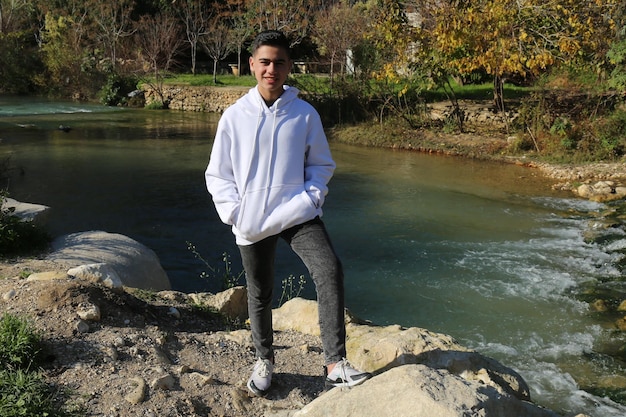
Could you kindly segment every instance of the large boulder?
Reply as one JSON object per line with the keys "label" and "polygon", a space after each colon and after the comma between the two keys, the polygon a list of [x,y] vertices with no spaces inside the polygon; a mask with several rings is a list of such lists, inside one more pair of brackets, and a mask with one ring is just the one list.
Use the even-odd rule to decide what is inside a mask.
{"label": "large boulder", "polygon": [[99,264],[100,269],[105,263],[108,268],[116,273],[124,286],[135,288],[158,291],[171,289],[171,285],[167,275],[154,251],[142,244],[126,236],[102,231],[87,231],[61,236],[53,241],[52,246],[53,251],[46,258],[69,269],[85,265]]}
{"label": "large boulder", "polygon": [[[347,311],[346,320],[347,341],[346,345],[348,358],[356,368],[377,374],[401,365],[412,364],[423,364],[432,368],[443,369],[468,381],[477,381],[486,386],[490,386],[502,394],[512,395],[521,400],[530,400],[530,391],[528,385],[518,373],[495,360],[484,356],[459,344],[450,336],[433,332],[417,327],[405,328],[399,325],[377,326],[365,323],[354,318]],[[319,335],[318,310],[316,301],[294,298],[273,311],[274,330],[293,330],[312,335]]]}
{"label": "large boulder", "polygon": [[397,417],[454,417],[465,416],[488,417],[559,417],[556,413],[510,395],[502,394],[494,388],[475,381],[468,381],[445,370],[434,369],[424,365],[404,365],[389,370],[372,378],[361,385],[348,389],[336,388],[319,397],[294,414],[293,417],[357,416],[366,417],[392,416]]}

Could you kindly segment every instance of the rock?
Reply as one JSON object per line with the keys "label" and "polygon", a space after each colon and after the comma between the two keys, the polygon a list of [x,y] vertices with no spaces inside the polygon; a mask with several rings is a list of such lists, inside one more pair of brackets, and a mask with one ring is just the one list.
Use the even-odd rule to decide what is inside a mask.
{"label": "rock", "polygon": [[12,211],[13,215],[18,217],[24,221],[29,221],[41,226],[45,225],[50,211],[50,207],[43,205],[20,202],[11,198],[5,198],[1,207],[2,211]]}
{"label": "rock", "polygon": [[617,308],[617,311],[626,311],[626,300],[623,300],[619,305]]}
{"label": "rock", "polygon": [[606,202],[626,198],[626,187],[615,183],[614,181],[599,181],[594,184],[586,183],[579,186],[575,189],[575,192],[579,197],[588,199],[592,201],[601,202]]}
{"label": "rock", "polygon": [[72,277],[96,283],[101,283],[109,288],[116,289],[122,288],[123,284],[121,279],[117,273],[109,264],[103,263],[82,265],[68,270],[67,274]]}
{"label": "rock", "polygon": [[363,417],[393,416],[398,417],[455,417],[469,415],[487,417],[559,417],[553,412],[539,407],[510,395],[503,394],[492,388],[475,381],[467,381],[444,370],[430,368],[423,365],[404,365],[392,369],[373,378],[361,385],[348,389],[336,388],[319,397],[294,414],[293,417],[319,417],[349,415],[357,415]]}
{"label": "rock", "polygon": [[7,301],[15,297],[17,293],[15,290],[16,289],[11,289],[3,294],[2,299],[5,301]]}
{"label": "rock", "polygon": [[249,87],[235,87],[226,89],[217,87],[207,86],[173,86],[166,85],[162,87],[162,91],[157,92],[150,86],[144,85],[145,104],[148,105],[155,102],[161,102],[164,100],[168,102],[168,108],[172,110],[178,110],[222,113],[226,108],[248,92]]}
{"label": "rock", "polygon": [[168,356],[164,350],[157,346],[153,346],[153,352],[157,362],[163,365],[171,365],[172,363],[171,359]]}
{"label": "rock", "polygon": [[201,306],[206,306],[211,307],[220,313],[232,319],[238,319],[242,321],[248,317],[247,304],[247,289],[242,286],[237,286],[226,290],[217,294],[205,293],[193,293],[188,296],[193,300],[193,302]]}
{"label": "rock", "polygon": [[152,389],[173,390],[175,385],[175,380],[173,376],[169,374],[165,374],[155,378],[150,385]]}
{"label": "rock", "polygon": [[605,301],[601,299],[597,299],[590,303],[590,309],[595,312],[604,312],[608,311],[608,308]]}
{"label": "rock", "polygon": [[158,292],[158,296],[163,299],[182,303],[185,302],[189,299],[188,295],[184,293],[179,291],[168,290],[166,291],[162,291]]}
{"label": "rock", "polygon": [[87,323],[83,320],[78,320],[75,324],[75,328],[76,332],[81,333],[88,333],[90,329],[89,324]]}
{"label": "rock", "polygon": [[119,234],[114,234],[101,231],[88,231],[62,236],[54,240],[52,244],[53,252],[47,256],[47,259],[62,265],[67,265],[71,268],[83,265],[89,265],[101,263],[106,264],[116,272],[124,286],[149,290],[168,290],[171,286],[166,273],[162,267],[158,258],[153,251],[140,243],[126,236]]}
{"label": "rock", "polygon": [[90,303],[80,304],[78,312],[77,313],[81,320],[90,321],[100,321],[101,317],[100,310],[98,306]]}
{"label": "rock", "polygon": [[211,377],[198,372],[194,372],[190,374],[191,378],[196,381],[199,386],[216,385],[217,383],[214,378]]}
{"label": "rock", "polygon": [[136,387],[131,391],[124,397],[127,402],[134,405],[144,402],[146,391],[146,383],[143,378],[139,377],[135,377],[130,379],[130,381],[134,382]]}
{"label": "rock", "polygon": [[179,310],[178,309],[174,307],[170,307],[167,314],[175,318],[175,319],[179,319],[181,318],[181,314]]}
{"label": "rock", "polygon": [[236,388],[235,388],[230,391],[231,401],[232,399],[233,408],[238,411],[242,415],[247,415],[250,402],[250,399],[246,392]]}
{"label": "rock", "polygon": [[319,337],[320,333],[318,314],[318,307],[317,302],[297,297],[286,302],[279,308],[273,310],[272,319],[273,317],[273,326],[275,330],[293,330]]}

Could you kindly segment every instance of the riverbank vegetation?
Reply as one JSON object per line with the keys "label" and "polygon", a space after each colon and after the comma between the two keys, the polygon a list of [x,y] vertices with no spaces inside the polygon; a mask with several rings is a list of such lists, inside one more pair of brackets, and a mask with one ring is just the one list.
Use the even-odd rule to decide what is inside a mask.
{"label": "riverbank vegetation", "polygon": [[[465,100],[477,100],[471,86],[478,86],[480,99],[490,101],[492,110],[503,121],[502,135],[517,138],[509,142],[506,152],[523,152],[560,162],[621,161],[626,153],[626,6],[619,0],[496,1],[420,0],[307,1],[287,0],[112,0],[105,2],[93,0],[0,0],[0,93],[42,93],[83,99],[97,99],[108,105],[123,105],[131,101],[128,95],[140,83],[148,83],[154,91],[163,91],[164,83],[184,78],[188,84],[197,85],[206,73],[212,85],[249,84],[253,78],[244,76],[250,41],[258,30],[280,28],[292,39],[295,83],[322,110],[323,116],[333,126],[359,123],[398,126],[404,131],[381,129],[395,133],[384,142],[400,143],[419,130],[462,132],[467,131]],[[445,99],[451,107],[444,120],[432,120],[425,110],[430,102]],[[161,104],[167,108],[167,97],[161,97]]]}

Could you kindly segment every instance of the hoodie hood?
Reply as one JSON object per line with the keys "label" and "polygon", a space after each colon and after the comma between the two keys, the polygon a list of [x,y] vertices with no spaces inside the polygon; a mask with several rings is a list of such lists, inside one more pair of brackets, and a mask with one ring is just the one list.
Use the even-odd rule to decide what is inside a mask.
{"label": "hoodie hood", "polygon": [[256,114],[260,111],[267,113],[273,113],[277,111],[281,112],[285,112],[289,104],[298,98],[299,91],[297,88],[285,85],[283,88],[283,92],[279,98],[269,107],[259,92],[258,87],[251,88],[248,93],[242,97],[237,101],[243,108],[246,113],[252,114]]}

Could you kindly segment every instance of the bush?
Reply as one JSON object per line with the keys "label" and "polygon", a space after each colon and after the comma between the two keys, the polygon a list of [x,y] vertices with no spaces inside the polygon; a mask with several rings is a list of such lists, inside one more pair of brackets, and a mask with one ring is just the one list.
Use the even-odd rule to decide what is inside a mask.
{"label": "bush", "polygon": [[598,139],[598,157],[602,159],[610,159],[623,157],[626,153],[626,110],[618,109],[611,114],[597,123],[596,131],[596,135]]}
{"label": "bush", "polygon": [[98,98],[103,105],[110,106],[124,105],[127,102],[129,93],[137,89],[137,79],[130,77],[123,77],[112,72],[107,78],[106,84],[102,87],[98,93]]}
{"label": "bush", "polygon": [[[51,239],[47,232],[38,227],[31,222],[23,221],[15,215],[13,209],[0,209],[0,256],[34,253],[45,249],[49,243]],[[0,192],[0,205],[6,200],[5,193]]]}

